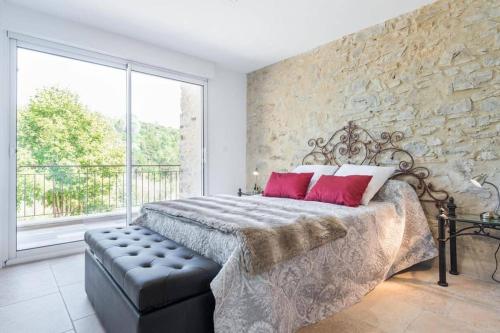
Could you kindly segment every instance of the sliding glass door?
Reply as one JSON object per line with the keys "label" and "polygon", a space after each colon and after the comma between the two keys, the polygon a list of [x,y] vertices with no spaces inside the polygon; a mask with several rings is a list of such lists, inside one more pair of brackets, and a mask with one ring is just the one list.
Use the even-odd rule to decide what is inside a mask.
{"label": "sliding glass door", "polygon": [[176,199],[182,197],[202,195],[202,148],[203,86],[170,79],[161,76],[132,71],[131,76],[131,82],[132,92],[131,96],[132,114],[131,120],[132,140],[132,202],[134,209],[138,209],[143,203],[154,201]]}
{"label": "sliding glass door", "polygon": [[17,187],[16,207],[17,211],[17,250],[21,250],[80,240],[85,230],[96,227],[125,225],[125,194],[124,190],[126,145],[125,134],[126,70],[23,48],[17,48]]}
{"label": "sliding glass door", "polygon": [[14,195],[15,209],[15,252],[73,242],[81,241],[86,230],[111,226],[125,226],[137,213],[143,203],[203,194],[203,122],[205,86],[203,82],[189,82],[161,70],[128,64],[124,61],[104,61],[85,54],[14,41],[13,60],[16,67],[15,78],[15,170],[16,178]]}

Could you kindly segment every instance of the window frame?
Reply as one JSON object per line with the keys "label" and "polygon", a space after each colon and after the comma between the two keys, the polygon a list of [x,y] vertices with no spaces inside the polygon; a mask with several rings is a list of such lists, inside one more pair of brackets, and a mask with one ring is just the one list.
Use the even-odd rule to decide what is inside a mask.
{"label": "window frame", "polygon": [[59,244],[24,250],[17,250],[17,211],[16,207],[17,163],[16,151],[17,147],[17,49],[21,48],[110,67],[124,70],[126,74],[126,126],[127,130],[126,157],[127,225],[131,219],[131,209],[132,145],[131,120],[132,113],[131,106],[131,73],[134,71],[201,86],[203,91],[201,138],[201,182],[202,196],[208,191],[208,185],[207,174],[208,170],[206,153],[207,137],[208,79],[181,73],[167,69],[93,51],[66,45],[7,31],[9,62],[8,66],[9,70],[9,153],[8,163],[9,173],[8,196],[8,232],[7,239],[8,249],[6,265],[15,264],[35,260],[81,252],[85,249],[84,241],[79,241]]}

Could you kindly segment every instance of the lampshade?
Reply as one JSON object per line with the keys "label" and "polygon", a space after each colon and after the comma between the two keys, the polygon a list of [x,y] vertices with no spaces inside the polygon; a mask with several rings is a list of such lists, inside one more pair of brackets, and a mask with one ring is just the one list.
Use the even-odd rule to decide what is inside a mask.
{"label": "lampshade", "polygon": [[258,176],[259,174],[258,170],[256,168],[253,172],[254,177],[255,176]]}
{"label": "lampshade", "polygon": [[485,174],[481,174],[474,177],[470,180],[474,185],[478,187],[482,187],[485,182],[487,178],[487,175]]}

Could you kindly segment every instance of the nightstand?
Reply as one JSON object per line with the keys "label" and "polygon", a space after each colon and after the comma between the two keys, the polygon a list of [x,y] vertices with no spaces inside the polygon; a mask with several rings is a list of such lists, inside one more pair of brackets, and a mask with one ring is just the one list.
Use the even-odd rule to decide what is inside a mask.
{"label": "nightstand", "polygon": [[258,195],[262,194],[262,191],[255,191],[247,192],[243,192],[241,188],[239,188],[237,193],[239,197],[244,196],[249,196]]}
{"label": "nightstand", "polygon": [[[458,275],[457,264],[456,238],[462,236],[478,236],[492,238],[500,241],[500,225],[500,220],[482,220],[479,215],[456,215],[456,206],[451,196],[447,204],[448,213],[442,208],[438,220],[438,233],[439,255],[439,279],[438,284],[444,287],[448,286],[446,279],[446,242],[449,241],[450,261],[450,269],[449,274]],[[461,228],[457,230],[457,223],[461,224]],[[496,229],[499,233],[490,233]],[[446,227],[448,230],[448,237],[446,234]],[[493,273],[492,278],[495,278]]]}

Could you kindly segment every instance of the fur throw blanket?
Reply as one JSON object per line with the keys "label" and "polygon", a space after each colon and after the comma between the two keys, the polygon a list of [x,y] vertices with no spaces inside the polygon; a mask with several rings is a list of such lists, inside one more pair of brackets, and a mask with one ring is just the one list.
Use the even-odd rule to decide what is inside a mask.
{"label": "fur throw blanket", "polygon": [[149,203],[144,205],[142,209],[142,215],[152,211],[178,218],[179,222],[197,223],[207,228],[215,229],[221,232],[234,234],[240,239],[243,266],[248,273],[255,274],[268,270],[278,263],[303,253],[346,235],[346,227],[333,216],[326,216],[314,211],[310,211],[282,206],[277,202],[266,202],[248,197],[238,197],[226,195],[205,197],[198,197],[187,199]]}

